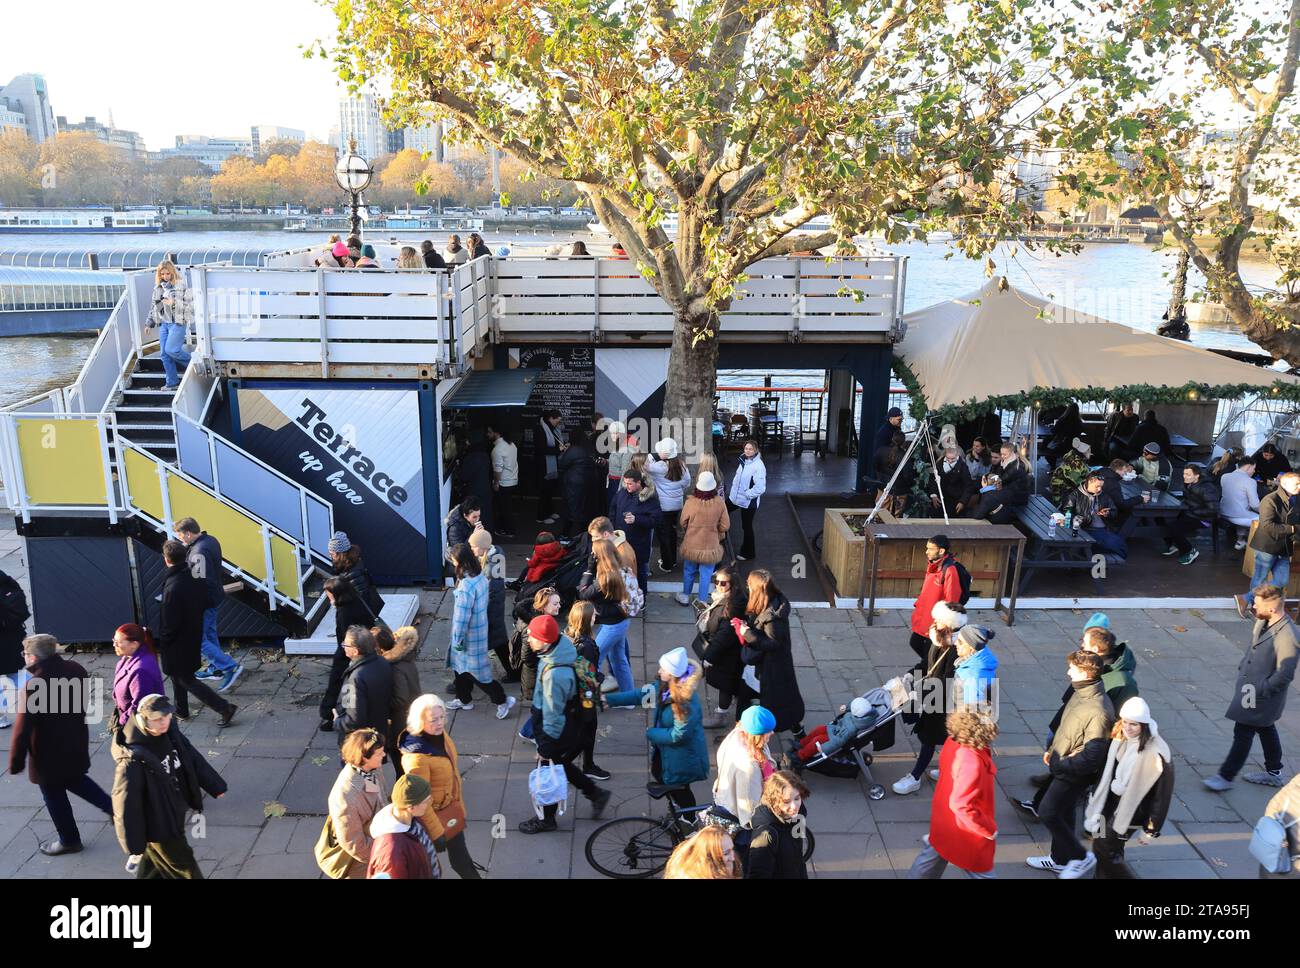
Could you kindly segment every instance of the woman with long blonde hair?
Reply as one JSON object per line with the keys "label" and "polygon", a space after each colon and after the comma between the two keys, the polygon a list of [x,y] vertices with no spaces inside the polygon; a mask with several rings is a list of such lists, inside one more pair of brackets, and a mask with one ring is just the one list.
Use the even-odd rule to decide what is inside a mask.
{"label": "woman with long blonde hair", "polygon": [[192,315],[192,296],[176,266],[170,259],[164,259],[156,267],[151,309],[145,324],[147,329],[158,328],[160,355],[165,370],[165,390],[175,390],[179,388],[180,376],[188,367],[191,355],[185,348],[185,341]]}
{"label": "woman with long blonde hair", "polygon": [[397,263],[397,268],[402,269],[425,269],[425,264],[423,259],[415,248],[408,246],[403,246],[400,251],[399,257]]}
{"label": "woman with long blonde hair", "polygon": [[628,594],[621,565],[612,540],[598,539],[592,542],[593,557],[579,582],[578,595],[581,600],[591,602],[596,611],[596,639],[600,663],[607,666],[617,681],[620,690],[632,690],[633,680],[626,647],[627,629],[630,621],[627,610]]}
{"label": "woman with long blonde hair", "polygon": [[[574,645],[578,655],[587,660],[594,670],[599,668],[599,650],[594,636],[595,608],[591,602],[578,600],[569,609],[564,633]],[[599,704],[597,700],[588,716],[584,706],[584,715],[580,716],[579,741],[582,752],[582,773],[593,780],[609,780],[613,775],[597,765],[593,759],[598,727]],[[614,679],[606,677],[606,681],[613,687]],[[602,675],[597,671],[597,679]]]}
{"label": "woman with long blonde hair", "polygon": [[717,778],[713,790],[715,804],[735,816],[742,826],[748,826],[761,800],[763,783],[777,768],[768,749],[776,727],[776,717],[762,706],[750,706],[744,710],[737,725],[719,747],[717,757]]}
{"label": "woman with long blonde hair", "polygon": [[741,879],[741,866],[731,837],[719,826],[709,825],[698,831],[678,845],[672,853],[665,868],[663,879]]}
{"label": "woman with long blonde hair", "polygon": [[707,472],[712,475],[717,485],[716,492],[721,496],[725,496],[725,488],[724,481],[717,458],[712,452],[706,452],[701,455],[697,471],[697,479]]}

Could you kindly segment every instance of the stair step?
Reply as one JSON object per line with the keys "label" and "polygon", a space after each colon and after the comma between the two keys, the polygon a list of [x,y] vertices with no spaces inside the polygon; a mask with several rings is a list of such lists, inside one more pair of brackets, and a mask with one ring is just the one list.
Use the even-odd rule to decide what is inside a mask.
{"label": "stair step", "polygon": [[151,405],[141,404],[120,405],[115,408],[114,412],[120,414],[124,413],[133,414],[171,414],[171,409],[164,404]]}
{"label": "stair step", "polygon": [[165,430],[170,433],[174,433],[174,426],[170,423],[147,423],[127,421],[118,421],[118,427],[123,430],[129,429],[132,431],[138,431],[142,430],[153,431]]}
{"label": "stair step", "polygon": [[175,390],[166,390],[162,388],[142,388],[128,387],[123,390],[124,395],[131,394],[164,401],[168,401],[175,396]]}

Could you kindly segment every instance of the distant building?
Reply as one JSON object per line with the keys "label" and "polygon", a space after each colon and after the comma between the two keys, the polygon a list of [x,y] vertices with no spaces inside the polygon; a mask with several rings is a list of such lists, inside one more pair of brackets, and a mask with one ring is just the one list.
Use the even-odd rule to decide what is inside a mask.
{"label": "distant building", "polygon": [[213,137],[194,135],[177,135],[175,148],[165,149],[157,154],[160,158],[175,157],[183,157],[192,158],[214,171],[219,171],[229,158],[235,156],[253,157],[252,141],[248,139]]}
{"label": "distant building", "polygon": [[444,161],[443,140],[443,129],[441,121],[436,121],[430,124],[417,127],[407,127],[404,132],[404,148],[429,155],[429,161],[440,163]]}
{"label": "distant building", "polygon": [[387,153],[388,133],[381,120],[379,99],[367,90],[354,97],[345,97],[340,102],[339,142],[337,146],[341,152],[347,152],[350,139],[355,139],[357,153],[368,160]]}
{"label": "distant building", "polygon": [[98,140],[111,146],[119,148],[133,155],[147,155],[147,149],[143,137],[136,132],[116,128],[110,115],[109,123],[105,124],[97,121],[93,116],[87,116],[82,122],[70,123],[62,116],[57,117],[57,126],[60,131],[79,131],[93,134]]}
{"label": "distant building", "polygon": [[10,110],[0,104],[0,132],[10,129],[14,130],[18,130],[26,133],[27,128],[25,115],[20,112]]}
{"label": "distant building", "polygon": [[1014,162],[1015,182],[1015,200],[1029,203],[1035,211],[1043,208],[1047,191],[1055,186],[1062,161],[1061,149],[1046,149],[1025,145]]}
{"label": "distant building", "polygon": [[278,140],[302,143],[306,141],[306,135],[303,130],[271,125],[256,125],[251,128],[251,139],[252,151],[254,155],[260,154],[265,144]]}
{"label": "distant building", "polygon": [[22,126],[33,141],[39,143],[54,137],[58,130],[43,76],[36,74],[20,74],[0,89],[0,109],[9,119],[7,124],[0,123],[3,127],[17,127],[13,115],[21,116],[23,122]]}

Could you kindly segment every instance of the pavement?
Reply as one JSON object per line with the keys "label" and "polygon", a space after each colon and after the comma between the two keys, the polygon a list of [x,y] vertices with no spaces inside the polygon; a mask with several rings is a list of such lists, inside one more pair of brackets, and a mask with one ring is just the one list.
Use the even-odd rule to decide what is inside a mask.
{"label": "pavement", "polygon": [[[205,875],[216,878],[318,878],[311,851],[324,821],[326,796],[338,771],[336,736],[317,732],[316,706],[327,679],[328,658],[285,657],[281,651],[235,644],[230,649],[247,667],[230,696],[240,707],[233,727],[218,731],[214,712],[201,708],[184,730],[230,785],[225,797],[210,802],[191,838]],[[1251,626],[1229,610],[1116,611],[1111,614],[1113,629],[1136,651],[1138,683],[1175,755],[1176,794],[1162,838],[1127,850],[1134,871],[1142,878],[1254,878],[1258,868],[1246,851],[1251,829],[1273,790],[1240,782],[1223,796],[1204,790],[1200,779],[1215,771],[1230,743],[1231,724],[1223,718],[1240,656],[1249,643]],[[507,722],[496,721],[491,702],[451,714],[450,729],[460,751],[471,854],[494,877],[596,878],[582,851],[595,823],[586,800],[571,801],[556,833],[526,837],[515,826],[532,813],[526,784],[536,750],[515,735],[528,706],[521,704]],[[1075,610],[1021,611],[1012,629],[987,611],[971,618],[997,630],[992,646],[1001,661],[1001,733],[995,748],[1001,794],[1027,796],[1029,775],[1040,771],[1045,731],[1065,684],[1064,656],[1076,646],[1086,615]],[[813,877],[901,877],[907,872],[927,828],[933,783],[927,778],[918,794],[869,801],[863,779],[832,779],[809,773],[809,826],[816,835]],[[859,610],[799,609],[792,619],[794,657],[810,727],[828,720],[833,708],[911,666],[906,612],[881,611],[870,629]],[[37,789],[24,777],[0,776],[0,877],[125,878],[123,854],[108,821],[79,800],[73,804],[87,850],[80,854],[48,859],[36,847],[54,833]],[[607,818],[664,813],[645,793],[648,771],[643,710],[611,710],[601,717],[596,761],[613,773]],[[692,641],[691,612],[663,594],[650,594],[644,615],[631,623],[630,645],[634,668],[649,682],[660,653]],[[449,676],[444,666],[452,596],[440,589],[420,591],[421,681],[426,690],[442,693]],[[1000,799],[997,876],[1052,878],[1023,864],[1026,856],[1047,852],[1042,825],[1026,823]],[[887,786],[911,768],[917,744],[901,729],[896,746],[875,758],[876,779]],[[113,771],[104,727],[92,727],[92,777],[108,790]],[[1300,750],[1300,702],[1294,696],[1280,725],[1284,750]],[[93,675],[111,678],[114,656],[106,649],[76,656]],[[1262,768],[1257,745],[1246,771]],[[13,731],[0,731],[0,749],[7,749]],[[721,742],[724,730],[710,731],[710,743]],[[707,799],[705,784],[696,784],[697,797]]]}

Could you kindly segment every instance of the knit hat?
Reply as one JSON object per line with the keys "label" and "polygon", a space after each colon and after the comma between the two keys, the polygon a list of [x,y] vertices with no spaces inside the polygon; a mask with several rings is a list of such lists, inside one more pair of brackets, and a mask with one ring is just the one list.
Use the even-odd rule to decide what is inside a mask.
{"label": "knit hat", "polygon": [[626,426],[620,421],[612,421],[606,428],[607,433],[612,437],[617,436],[626,436],[627,432]]}
{"label": "knit hat", "polygon": [[751,706],[744,710],[740,718],[740,725],[743,731],[750,735],[763,735],[775,731],[776,723],[775,715],[767,709],[761,706]]}
{"label": "knit hat", "polygon": [[1157,723],[1152,717],[1150,708],[1147,702],[1139,696],[1134,696],[1127,700],[1121,707],[1119,714],[1120,719],[1147,724],[1152,735],[1158,735]]}
{"label": "knit hat", "polygon": [[696,483],[696,489],[705,493],[717,491],[717,482],[715,477],[711,472],[705,471],[699,474]]}
{"label": "knit hat", "polygon": [[1143,449],[1144,453],[1147,453],[1158,456],[1161,452],[1160,444],[1152,442],[1145,445]]}
{"label": "knit hat", "polygon": [[887,412],[887,418],[902,417],[903,413],[901,409],[897,407],[891,407]]}
{"label": "knit hat", "polygon": [[872,707],[871,703],[864,697],[859,696],[853,699],[850,705],[850,714],[856,718],[863,718],[870,714]]}
{"label": "knit hat", "polygon": [[691,668],[686,649],[681,646],[660,656],[659,661],[659,668],[675,678],[681,678],[688,674]]}
{"label": "knit hat", "polygon": [[1095,627],[1110,630],[1110,623],[1107,615],[1102,612],[1095,612],[1087,621],[1084,627],[1084,631]]}
{"label": "knit hat", "polygon": [[340,554],[350,550],[352,546],[348,535],[342,531],[336,531],[328,542],[328,552]]}
{"label": "knit hat", "polygon": [[331,250],[331,254],[337,258],[347,257],[349,254],[349,250],[345,242],[340,241],[335,243]]}
{"label": "knit hat", "polygon": [[560,630],[556,619],[552,616],[545,614],[536,617],[529,622],[528,633],[530,637],[549,645],[558,641],[560,636]]}
{"label": "knit hat", "polygon": [[949,629],[955,630],[963,628],[967,624],[968,616],[963,612],[959,612],[949,607],[949,603],[940,601],[934,605],[931,615],[932,620],[937,624]]}
{"label": "knit hat", "polygon": [[431,797],[431,786],[429,782],[420,776],[408,773],[398,779],[392,789],[391,801],[395,807],[409,808],[417,806]]}
{"label": "knit hat", "polygon": [[1072,442],[1073,449],[1086,459],[1091,456],[1091,447],[1085,442],[1078,437],[1075,437]]}
{"label": "knit hat", "polygon": [[678,457],[678,445],[672,438],[665,438],[656,443],[655,448],[656,454],[663,460],[670,460]]}
{"label": "knit hat", "polygon": [[362,256],[367,258],[374,259],[376,258],[376,251],[372,244],[366,244],[362,246],[361,253]]}
{"label": "knit hat", "polygon": [[547,531],[543,531],[538,533],[535,543],[537,545],[544,545],[557,542],[557,540],[553,533]]}
{"label": "knit hat", "polygon": [[477,555],[487,552],[492,546],[492,535],[485,529],[480,528],[472,532],[468,540],[468,543],[472,551]]}
{"label": "knit hat", "polygon": [[983,649],[995,636],[995,631],[981,626],[967,625],[957,632],[955,637],[958,642],[977,651]]}

